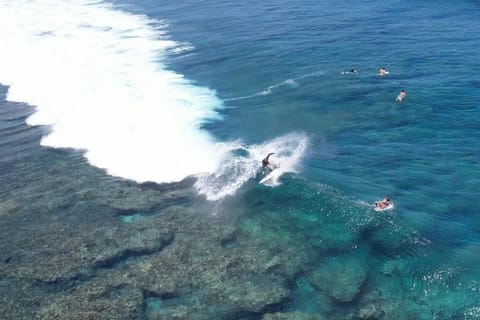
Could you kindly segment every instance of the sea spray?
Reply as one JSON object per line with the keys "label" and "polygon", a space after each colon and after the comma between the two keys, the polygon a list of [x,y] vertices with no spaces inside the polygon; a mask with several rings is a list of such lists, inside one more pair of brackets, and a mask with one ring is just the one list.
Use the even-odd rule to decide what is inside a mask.
{"label": "sea spray", "polygon": [[308,144],[308,137],[303,133],[290,133],[259,144],[246,146],[239,143],[230,145],[230,152],[225,152],[218,168],[214,173],[199,175],[195,186],[199,193],[204,195],[209,200],[215,201],[236,193],[238,189],[248,181],[260,174],[261,166],[261,160],[269,153],[274,152],[270,160],[278,166],[279,173],[274,180],[269,182],[268,185],[273,186],[280,184],[279,177],[284,173],[297,171],[305,154]]}

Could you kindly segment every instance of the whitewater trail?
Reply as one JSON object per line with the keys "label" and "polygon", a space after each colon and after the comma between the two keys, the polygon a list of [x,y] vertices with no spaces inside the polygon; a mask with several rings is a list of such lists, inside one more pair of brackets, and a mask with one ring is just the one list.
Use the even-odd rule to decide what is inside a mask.
{"label": "whitewater trail", "polygon": [[311,73],[305,74],[298,77],[285,80],[267,87],[261,91],[253,94],[237,97],[224,99],[224,101],[235,101],[249,99],[261,96],[271,95],[276,89],[286,86],[292,88],[297,88],[300,84],[297,82],[305,78],[314,77],[318,77],[326,73],[321,71],[317,71]]}

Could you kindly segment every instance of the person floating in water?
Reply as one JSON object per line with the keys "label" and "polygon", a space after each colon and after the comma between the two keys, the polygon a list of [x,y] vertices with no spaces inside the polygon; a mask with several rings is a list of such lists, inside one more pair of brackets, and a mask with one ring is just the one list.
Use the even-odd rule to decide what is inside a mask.
{"label": "person floating in water", "polygon": [[388,74],[389,73],[386,69],[385,67],[382,67],[378,72],[379,75],[383,76]]}
{"label": "person floating in water", "polygon": [[389,197],[385,197],[383,200],[375,202],[375,206],[380,209],[384,209],[390,205],[392,203]]}
{"label": "person floating in water", "polygon": [[343,75],[348,74],[357,74],[357,71],[353,68],[351,68],[351,69],[347,71],[343,71],[341,74]]}
{"label": "person floating in water", "polygon": [[396,99],[397,102],[402,102],[402,101],[405,97],[407,93],[406,92],[405,90],[401,90]]}
{"label": "person floating in water", "polygon": [[275,153],[270,153],[263,159],[262,160],[262,170],[264,174],[265,175],[266,175],[272,171],[276,166],[269,160],[270,156],[274,154]]}

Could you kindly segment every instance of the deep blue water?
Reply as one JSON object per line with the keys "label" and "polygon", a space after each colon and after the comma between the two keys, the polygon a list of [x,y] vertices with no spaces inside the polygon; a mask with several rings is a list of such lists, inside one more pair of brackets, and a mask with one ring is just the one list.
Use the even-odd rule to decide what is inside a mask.
{"label": "deep blue water", "polygon": [[[401,296],[425,292],[425,303],[437,311],[442,309],[437,305],[464,305],[467,310],[462,315],[446,313],[440,319],[472,319],[478,317],[477,253],[480,243],[480,206],[478,192],[480,185],[480,52],[480,8],[477,1],[326,1],[229,1],[179,0],[172,2],[154,0],[114,1],[121,10],[168,22],[168,34],[175,42],[192,44],[193,49],[169,55],[165,61],[168,69],[183,75],[196,85],[213,90],[222,102],[221,119],[205,123],[203,127],[218,141],[240,140],[250,146],[292,132],[301,132],[309,138],[309,145],[299,171],[282,177],[282,186],[261,189],[257,198],[247,192],[258,187],[251,180],[226,204],[249,213],[239,223],[247,230],[257,230],[250,225],[262,225],[269,230],[288,233],[296,241],[311,241],[313,247],[328,232],[318,227],[315,212],[327,211],[332,235],[338,227],[342,236],[356,238],[362,214],[399,227],[392,227],[393,231],[366,236],[359,241],[359,249],[350,255],[360,262],[367,260],[373,270],[391,257],[403,257],[410,262],[404,277],[412,276],[400,284],[384,285]],[[314,313],[326,311],[312,296],[318,294],[308,280],[299,278],[294,286],[294,310]],[[395,246],[378,245],[380,238],[402,233],[420,247],[397,253]],[[5,134],[1,142],[22,156],[37,146],[16,136],[14,142]],[[387,195],[393,199],[396,208],[391,212],[375,214],[367,205]],[[436,283],[433,279],[443,272],[456,275],[452,283]],[[257,202],[267,206],[263,216],[251,216]],[[400,103],[394,100],[401,88],[407,91],[406,99]],[[376,75],[379,67],[387,67],[389,74],[383,77]],[[342,75],[341,72],[353,67],[359,72],[355,75]],[[381,279],[372,274],[372,285],[381,285]],[[31,135],[36,143],[41,130],[37,128]],[[352,214],[352,207],[359,209],[357,214]],[[436,317],[425,313],[421,318]],[[123,222],[136,221],[134,216]]]}

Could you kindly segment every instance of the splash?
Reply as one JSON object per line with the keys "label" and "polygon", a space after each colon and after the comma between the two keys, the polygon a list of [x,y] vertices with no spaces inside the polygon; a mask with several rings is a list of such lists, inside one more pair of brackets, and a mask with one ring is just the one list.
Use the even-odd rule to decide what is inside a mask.
{"label": "splash", "polygon": [[223,106],[213,90],[194,85],[180,74],[167,70],[164,62],[168,54],[175,54],[194,49],[188,44],[180,44],[167,38],[167,23],[122,11],[103,1],[81,0],[66,1],[58,0],[40,0],[20,1],[4,1],[0,6],[0,39],[2,46],[0,64],[0,82],[9,86],[7,100],[27,103],[36,107],[35,113],[26,120],[29,125],[49,125],[52,131],[42,139],[41,145],[59,148],[72,148],[82,150],[91,164],[105,169],[110,174],[142,182],[147,181],[164,182],[177,181],[193,173],[215,171],[223,150],[208,133],[200,128],[203,124],[220,118],[216,111]]}
{"label": "splash", "polygon": [[243,145],[239,142],[224,146],[229,152],[225,152],[218,168],[214,173],[199,175],[195,186],[199,193],[204,195],[209,200],[219,200],[227,196],[235,194],[240,187],[250,180],[255,178],[259,173],[261,161],[269,152],[276,152],[269,160],[279,165],[277,173],[274,178],[268,182],[268,186],[277,186],[280,182],[280,178],[284,173],[293,172],[297,172],[308,145],[308,137],[302,133],[290,133],[265,142],[261,144],[248,146]]}

